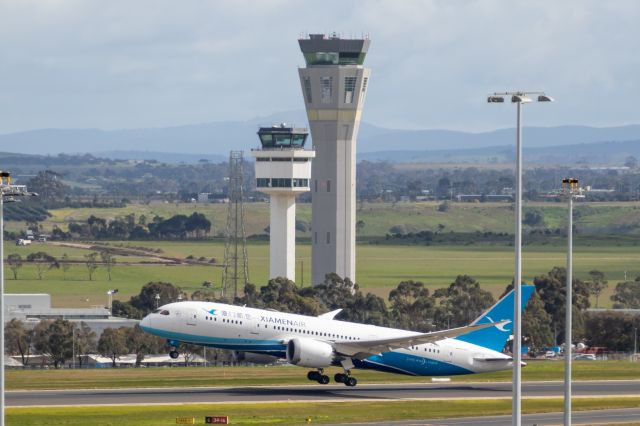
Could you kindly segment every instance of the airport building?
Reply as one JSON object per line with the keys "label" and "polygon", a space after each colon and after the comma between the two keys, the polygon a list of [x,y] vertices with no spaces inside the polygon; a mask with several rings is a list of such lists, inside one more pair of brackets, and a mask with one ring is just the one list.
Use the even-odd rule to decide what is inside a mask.
{"label": "airport building", "polygon": [[252,151],[252,156],[256,159],[255,166],[256,184],[257,190],[270,195],[270,278],[283,277],[295,281],[295,238],[296,196],[310,190],[309,186],[311,175],[311,162],[315,155],[314,150],[305,150],[304,147],[308,134],[306,129],[288,127],[284,124],[276,126],[260,128],[258,134],[261,144],[261,149]]}
{"label": "airport building", "polygon": [[47,320],[63,319],[78,324],[85,322],[99,337],[106,328],[133,327],[140,322],[139,320],[115,317],[113,317],[108,309],[103,306],[96,306],[88,308],[53,308],[51,305],[51,296],[48,294],[5,294],[4,318],[6,322],[15,319],[21,320],[29,328],[35,327],[40,321]]}
{"label": "airport building", "polygon": [[356,141],[370,73],[370,69],[364,68],[363,63],[370,44],[369,39],[343,39],[334,35],[311,34],[308,38],[298,40],[307,66],[298,70],[316,156],[311,174],[312,210],[312,262],[313,284],[323,283],[326,274],[334,272],[343,278],[347,277],[355,281],[356,198],[355,193],[356,165]]}

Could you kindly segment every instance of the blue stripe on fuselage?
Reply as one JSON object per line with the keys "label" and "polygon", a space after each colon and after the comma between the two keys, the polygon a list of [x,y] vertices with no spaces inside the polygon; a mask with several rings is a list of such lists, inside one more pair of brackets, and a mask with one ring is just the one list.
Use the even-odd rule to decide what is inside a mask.
{"label": "blue stripe on fuselage", "polygon": [[286,345],[282,344],[280,340],[246,339],[242,338],[222,338],[189,334],[176,332],[167,331],[150,327],[141,327],[144,331],[154,335],[169,339],[201,345],[233,350],[252,351],[277,351],[284,352],[286,349]]}
{"label": "blue stripe on fuselage", "polygon": [[[370,369],[399,374],[423,376],[433,376],[471,374],[473,372],[450,363],[407,353],[397,352],[386,352],[379,355],[374,355],[363,360],[353,359],[354,367],[361,369]],[[224,349],[263,353],[284,358],[286,346],[278,340],[269,340],[234,338],[221,338],[166,331],[150,327],[141,327],[144,331],[164,338]]]}

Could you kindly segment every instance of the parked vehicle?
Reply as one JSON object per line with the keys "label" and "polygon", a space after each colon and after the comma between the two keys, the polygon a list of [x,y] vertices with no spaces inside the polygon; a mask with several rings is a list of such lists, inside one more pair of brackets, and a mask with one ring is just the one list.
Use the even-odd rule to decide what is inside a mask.
{"label": "parked vehicle", "polygon": [[32,241],[28,239],[19,239],[16,241],[16,245],[19,246],[25,246],[30,245]]}

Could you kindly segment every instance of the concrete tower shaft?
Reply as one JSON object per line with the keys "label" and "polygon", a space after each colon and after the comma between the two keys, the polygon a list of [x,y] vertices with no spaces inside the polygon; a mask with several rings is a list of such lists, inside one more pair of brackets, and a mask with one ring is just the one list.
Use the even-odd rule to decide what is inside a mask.
{"label": "concrete tower shaft", "polygon": [[369,44],[369,40],[348,40],[320,35],[311,35],[309,39],[298,40],[308,66],[298,69],[316,155],[312,169],[311,183],[312,201],[312,268],[314,285],[323,282],[326,274],[334,272],[355,281],[355,242],[356,204],[355,190],[356,168],[356,142],[370,71],[362,66]]}
{"label": "concrete tower shaft", "polygon": [[270,278],[283,277],[295,281],[295,221],[296,211],[295,196],[309,191],[309,183],[311,172],[311,161],[315,155],[314,151],[304,149],[304,144],[308,134],[306,130],[287,127],[283,125],[267,128],[261,128],[258,133],[262,147],[258,150],[252,150],[252,155],[255,159],[256,190],[270,195]]}

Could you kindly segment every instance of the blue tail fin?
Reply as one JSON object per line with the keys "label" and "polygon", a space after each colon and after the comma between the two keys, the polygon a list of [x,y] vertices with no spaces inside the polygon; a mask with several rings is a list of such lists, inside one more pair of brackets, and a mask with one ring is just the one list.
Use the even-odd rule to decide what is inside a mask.
{"label": "blue tail fin", "polygon": [[[467,334],[456,337],[456,339],[500,352],[504,347],[509,337],[512,333],[514,310],[514,292],[512,290],[487,311],[474,321],[471,325],[481,324],[506,320],[509,322],[498,327],[491,327],[471,332]],[[521,285],[521,300],[522,304],[521,309],[524,309],[535,289],[534,285]]]}

